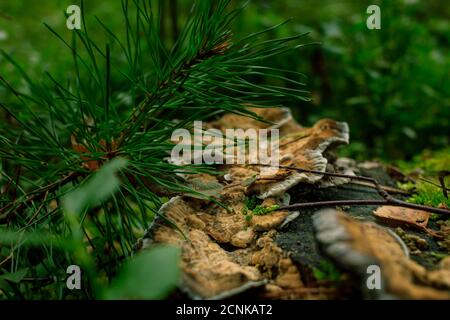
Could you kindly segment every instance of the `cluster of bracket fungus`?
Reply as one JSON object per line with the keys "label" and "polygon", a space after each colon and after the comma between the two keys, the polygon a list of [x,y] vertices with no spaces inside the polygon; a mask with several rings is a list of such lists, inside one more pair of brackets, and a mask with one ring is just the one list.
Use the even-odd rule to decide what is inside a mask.
{"label": "cluster of bracket fungus", "polygon": [[[147,233],[144,240],[144,249],[154,244],[172,244],[182,248],[182,257],[183,282],[180,288],[193,298],[223,298],[260,285],[271,292],[296,289],[303,287],[301,276],[289,256],[289,252],[282,250],[274,240],[278,228],[298,215],[298,212],[276,210],[278,205],[286,204],[288,189],[300,182],[315,183],[322,176],[280,169],[268,182],[258,179],[260,167],[250,165],[225,165],[220,171],[226,171],[226,178],[221,183],[215,176],[203,174],[192,179],[202,179],[204,183],[213,183],[222,185],[217,198],[221,205],[212,202],[186,197],[174,197],[160,209],[159,215]],[[346,124],[328,120],[319,121],[313,128],[303,128],[293,120],[288,109],[257,109],[258,115],[271,123],[257,121],[247,117],[235,115],[226,115],[209,126],[225,131],[229,124],[242,129],[276,127],[282,132],[280,151],[286,165],[303,167],[325,172],[327,161],[323,154],[325,150],[340,143],[348,143],[348,128]],[[274,208],[263,214],[254,214],[246,206],[246,200],[252,193],[263,199],[258,206],[262,208]],[[257,177],[249,184],[244,182],[253,177]],[[243,212],[249,210],[250,215]]]}
{"label": "cluster of bracket fungus", "polygon": [[[349,143],[349,132],[347,124],[327,119],[321,120],[309,128],[304,128],[293,120],[289,110],[284,108],[252,109],[264,122],[238,115],[231,114],[207,125],[223,132],[230,128],[278,128],[280,132],[280,168],[270,176],[261,176],[261,166],[246,164],[220,165],[218,169],[223,175],[201,174],[186,178],[189,185],[210,185],[217,201],[204,200],[188,196],[176,196],[161,207],[159,214],[143,239],[143,249],[159,244],[170,244],[182,248],[181,265],[183,277],[179,289],[193,299],[222,299],[240,294],[249,289],[256,290],[258,297],[277,299],[299,299],[334,298],[338,296],[336,287],[327,285],[327,281],[312,280],[310,275],[320,258],[331,259],[350,277],[364,277],[368,265],[376,264],[385,269],[382,290],[374,294],[360,291],[368,297],[383,298],[394,296],[404,298],[448,298],[450,271],[447,263],[437,270],[429,271],[409,259],[407,249],[401,239],[390,231],[373,223],[361,222],[330,209],[315,215],[313,219],[304,212],[281,210],[281,206],[289,204],[290,195],[297,195],[299,190],[314,191],[349,182],[348,179],[332,178],[316,172],[337,171],[348,173],[355,164],[335,157],[331,151],[337,146]],[[291,167],[312,170],[316,173],[300,172]],[[310,266],[304,269],[308,261],[312,261]],[[306,243],[312,237],[314,244]],[[394,276],[385,277],[388,272]],[[309,252],[300,252],[306,248]]]}
{"label": "cluster of bracket fungus", "polygon": [[[263,219],[254,219],[247,221],[241,213],[244,196],[243,190],[226,190],[230,197],[222,203],[232,208],[233,214],[222,207],[212,204],[205,205],[197,201],[191,202],[189,198],[185,199],[178,197],[173,198],[161,208],[161,215],[164,215],[164,220],[158,217],[150,229],[144,242],[144,248],[149,246],[153,243],[162,243],[175,245],[182,248],[183,289],[193,298],[223,298],[249,288],[266,284],[269,279],[282,282],[285,276],[283,273],[293,273],[289,269],[290,261],[288,255],[274,243],[273,238],[276,227],[281,224],[288,213],[280,211],[273,212]],[[176,226],[166,223],[165,219],[169,220]],[[301,280],[297,274],[298,283]]]}

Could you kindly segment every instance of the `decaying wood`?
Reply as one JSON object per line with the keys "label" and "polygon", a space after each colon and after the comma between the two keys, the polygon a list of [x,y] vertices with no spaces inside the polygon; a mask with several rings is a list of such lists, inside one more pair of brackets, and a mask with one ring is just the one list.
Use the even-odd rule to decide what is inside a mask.
{"label": "decaying wood", "polygon": [[[143,249],[162,243],[176,245],[182,249],[181,267],[183,272],[183,281],[180,288],[192,298],[223,299],[255,287],[260,297],[279,299],[304,299],[335,298],[340,295],[337,288],[305,279],[302,271],[288,249],[283,249],[275,239],[283,232],[283,228],[299,216],[300,209],[355,205],[389,205],[448,215],[449,210],[411,204],[395,198],[389,193],[403,194],[397,188],[381,185],[375,178],[338,172],[327,171],[332,164],[327,157],[329,151],[339,145],[348,143],[348,125],[328,119],[321,120],[311,127],[306,128],[296,123],[286,108],[251,109],[267,121],[261,122],[238,115],[227,115],[207,126],[224,131],[229,128],[279,128],[281,133],[280,146],[281,165],[275,174],[261,176],[261,165],[222,165],[217,168],[226,175],[220,177],[204,174],[186,178],[188,185],[215,186],[207,188],[222,205],[188,196],[173,198],[160,209],[159,216],[148,231],[143,242]],[[334,223],[321,224],[326,218],[314,218],[316,241],[322,245],[326,254],[340,263],[351,273],[370,263],[378,263],[400,280],[389,278],[387,290],[374,298],[384,298],[393,295],[402,298],[446,298],[448,293],[438,287],[447,285],[447,269],[430,271],[411,261],[408,256],[408,249],[399,237],[375,224],[355,221],[341,213],[333,219]],[[351,182],[375,189],[381,199],[341,200],[289,204],[289,190],[300,183],[314,189]],[[255,195],[262,200],[262,207],[276,206],[274,210],[263,215],[254,215],[244,204],[250,195]],[[372,248],[378,241],[381,249]],[[421,278],[421,284],[416,284],[417,277]],[[297,232],[308,232],[313,230],[300,230]]]}
{"label": "decaying wood", "polygon": [[[359,221],[333,209],[326,209],[315,214],[313,218],[318,240],[323,248],[324,252],[342,266],[362,279],[362,286],[368,297],[385,299],[390,297],[408,299],[450,299],[450,267],[446,264],[440,265],[438,269],[428,270],[409,258],[405,252],[407,249],[398,236],[372,222]],[[382,284],[379,290],[367,290],[366,281],[368,275],[367,271],[369,266],[377,266],[381,269]]]}

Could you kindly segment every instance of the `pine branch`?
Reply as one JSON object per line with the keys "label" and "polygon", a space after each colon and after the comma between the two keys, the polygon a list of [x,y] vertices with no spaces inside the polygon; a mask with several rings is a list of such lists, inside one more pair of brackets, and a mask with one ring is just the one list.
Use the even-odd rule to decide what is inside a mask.
{"label": "pine branch", "polygon": [[[151,1],[122,0],[122,8],[125,27],[122,36],[97,18],[99,24],[108,35],[104,43],[91,35],[91,26],[84,19],[82,29],[71,32],[72,39],[61,35],[49,25],[44,25],[66,47],[73,60],[73,69],[57,76],[47,73],[44,79],[31,76],[6,52],[0,51],[3,56],[24,80],[26,88],[20,92],[0,75],[0,83],[9,95],[0,105],[12,121],[0,123],[0,155],[4,172],[0,178],[7,185],[3,188],[0,216],[0,232],[5,229],[21,234],[32,229],[61,237],[72,237],[71,231],[81,228],[84,241],[81,250],[88,248],[96,258],[102,277],[111,278],[123,257],[130,257],[139,230],[146,229],[164,201],[161,195],[186,194],[216,200],[186,184],[176,173],[193,174],[212,171],[211,168],[195,166],[180,167],[167,163],[165,158],[172,148],[170,137],[176,128],[189,128],[194,120],[208,120],[224,112],[229,112],[255,117],[246,107],[249,103],[257,107],[280,105],[287,100],[291,102],[308,100],[308,94],[299,78],[304,77],[300,73],[267,67],[263,60],[301,48],[297,43],[303,35],[278,39],[265,40],[265,35],[282,25],[272,27],[240,39],[233,39],[229,26],[240,10],[229,9],[230,0],[208,1],[196,1],[191,11],[187,13],[184,27],[177,30],[178,37],[171,48],[165,48],[171,42],[161,37],[162,26],[159,5]],[[79,214],[80,222],[74,230],[64,218],[65,214],[59,202],[61,196],[86,185],[84,181],[103,169],[108,162],[119,156],[125,157],[130,164],[121,171],[120,189],[108,199]],[[73,257],[59,248],[55,250],[46,244],[39,249],[46,253],[41,262],[50,275],[60,271],[60,266],[53,263],[74,264]],[[10,248],[16,262],[10,271],[34,268],[20,255],[27,254],[28,248],[22,249],[22,240]],[[253,80],[260,77],[273,78],[289,85],[255,84]],[[22,293],[46,290],[35,285]],[[82,1],[83,20],[87,15]],[[84,294],[89,297],[92,290],[88,288]],[[58,288],[52,287],[53,292],[63,292]],[[110,260],[117,263],[105,263]]]}
{"label": "pine branch", "polygon": [[[229,45],[228,41],[227,41],[209,50],[203,46],[198,52],[196,56],[182,64],[178,69],[174,70],[170,73],[168,78],[161,82],[158,87],[157,94],[147,94],[143,102],[133,111],[131,116],[126,122],[124,126],[125,128],[119,136],[118,144],[119,148],[123,143],[125,143],[134,127],[141,125],[145,120],[149,109],[155,102],[164,98],[167,100],[172,97],[163,97],[165,89],[169,88],[171,84],[175,84],[177,83],[175,91],[180,91],[190,74],[190,69],[197,64],[207,60],[217,55],[222,55],[228,49]],[[165,103],[164,101],[159,105],[161,106]]]}

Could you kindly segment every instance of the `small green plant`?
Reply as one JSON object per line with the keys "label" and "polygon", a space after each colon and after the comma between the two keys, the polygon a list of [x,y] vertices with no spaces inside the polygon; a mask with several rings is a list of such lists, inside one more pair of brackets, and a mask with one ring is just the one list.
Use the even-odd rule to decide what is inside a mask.
{"label": "small green plant", "polygon": [[261,200],[256,197],[255,195],[252,195],[248,197],[247,196],[244,202],[244,208],[251,210],[252,210],[259,204],[257,203],[261,203]]}
{"label": "small green plant", "polygon": [[424,150],[419,154],[413,157],[412,161],[398,161],[397,166],[403,171],[408,174],[415,170],[420,169],[424,172],[425,175],[437,175],[439,171],[446,171],[450,170],[450,148],[446,148],[436,151]]}
{"label": "small green plant", "polygon": [[443,204],[450,208],[450,199],[446,198],[443,193],[441,188],[426,182],[418,182],[416,185],[416,190],[417,190],[416,194],[412,195],[407,201],[412,203],[425,205],[432,206],[436,207]]}
{"label": "small green plant", "polygon": [[[415,182],[398,183],[398,187],[403,190],[415,193],[406,201],[413,203],[431,206],[435,206],[444,205],[450,208],[450,199],[445,196],[440,182],[439,177],[444,172],[449,170],[450,166],[450,149],[446,149],[432,152],[428,150],[423,151],[422,153],[414,157],[412,161],[408,162],[400,161],[397,164],[400,169],[407,174],[410,174],[418,170],[422,172],[421,177],[415,179]],[[450,176],[443,177],[446,188],[449,188],[450,180]]]}
{"label": "small green plant", "polygon": [[434,257],[440,260],[444,259],[444,258],[448,257],[448,254],[436,252],[430,252],[429,254]]}
{"label": "small green plant", "polygon": [[254,215],[258,216],[267,214],[274,211],[278,210],[280,207],[279,205],[274,205],[266,207],[261,205],[262,204],[257,204],[263,202],[255,196],[253,195],[249,197],[247,197],[244,201],[244,206],[242,209],[242,213],[245,217],[246,221],[250,221]]}
{"label": "small green plant", "polygon": [[336,282],[340,281],[342,275],[341,274],[334,264],[326,260],[322,260],[320,263],[319,267],[313,268],[313,274],[315,278],[319,281],[331,281]]}
{"label": "small green plant", "polygon": [[442,217],[442,216],[438,214],[433,213],[431,214],[429,219],[432,221],[436,221],[441,219]]}
{"label": "small green plant", "polygon": [[264,215],[270,213],[279,209],[281,207],[278,205],[274,205],[267,207],[265,207],[261,205],[257,205],[252,211],[254,215]]}

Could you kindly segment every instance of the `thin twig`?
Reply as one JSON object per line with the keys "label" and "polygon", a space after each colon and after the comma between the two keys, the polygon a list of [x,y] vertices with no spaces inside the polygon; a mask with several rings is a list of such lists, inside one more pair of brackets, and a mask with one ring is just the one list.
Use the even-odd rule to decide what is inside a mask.
{"label": "thin twig", "polygon": [[[284,169],[292,170],[300,172],[309,173],[327,176],[340,177],[349,179],[353,180],[357,180],[364,181],[372,183],[377,191],[384,199],[388,199],[392,198],[380,185],[376,179],[369,177],[364,176],[350,175],[338,173],[325,172],[314,170],[304,169],[296,167],[290,166],[278,166],[279,168]],[[272,167],[271,165],[255,164],[251,165],[261,166]]]}
{"label": "thin twig", "polygon": [[447,188],[446,187],[444,177],[445,179],[445,175],[439,175],[439,179],[438,177],[441,187],[442,188],[444,197],[448,199],[448,198]]}
{"label": "thin twig", "polygon": [[42,204],[40,206],[29,220],[26,225],[27,226],[29,226],[32,222],[37,216],[44,206],[48,196],[49,192],[47,191],[44,196]]}
{"label": "thin twig", "polygon": [[[397,188],[391,187],[384,185],[379,185],[380,188],[387,192],[391,193],[402,194],[400,195],[410,196],[411,194],[411,193]],[[369,183],[367,183],[363,181],[352,181],[351,184],[368,187],[370,188],[374,188],[374,186]]]}
{"label": "thin twig", "polygon": [[0,267],[5,263],[10,260],[13,256],[13,253],[11,253],[2,261],[0,261]]}
{"label": "thin twig", "polygon": [[[414,209],[421,210],[438,214],[445,214],[450,215],[450,210],[443,209],[410,203],[394,198],[385,191],[381,187],[377,180],[373,178],[364,176],[356,176],[337,173],[324,172],[320,171],[304,169],[290,166],[279,166],[280,168],[285,169],[328,176],[342,177],[345,178],[369,182],[373,184],[380,196],[384,197],[384,200],[345,200],[327,201],[317,202],[301,203],[280,207],[281,210],[288,210],[318,207],[334,206],[355,205],[387,205],[403,207]],[[271,165],[266,165],[256,164],[260,166],[269,166]]]}
{"label": "thin twig", "polygon": [[[15,202],[11,202],[5,206],[0,209],[0,222],[8,217],[12,212],[16,212],[20,210],[24,206],[28,203],[33,201],[38,200],[45,196],[45,195],[54,191],[63,185],[67,183],[72,181],[79,176],[80,176],[80,172],[73,172],[68,175],[46,186],[44,186],[33,191],[24,196],[25,200],[19,203]],[[6,212],[15,206],[17,206],[14,211]]]}
{"label": "thin twig", "polygon": [[418,177],[418,179],[422,181],[430,184],[439,188],[443,189],[443,191],[450,191],[450,188],[444,187],[440,184],[434,182],[428,179],[426,179],[422,177]]}
{"label": "thin twig", "polygon": [[433,213],[450,215],[450,210],[441,209],[422,205],[414,204],[391,198],[392,199],[386,200],[342,200],[324,201],[316,202],[298,203],[284,206],[280,206],[279,210],[293,210],[313,208],[322,207],[345,206],[375,205],[386,205],[402,207],[419,210],[421,210]]}

